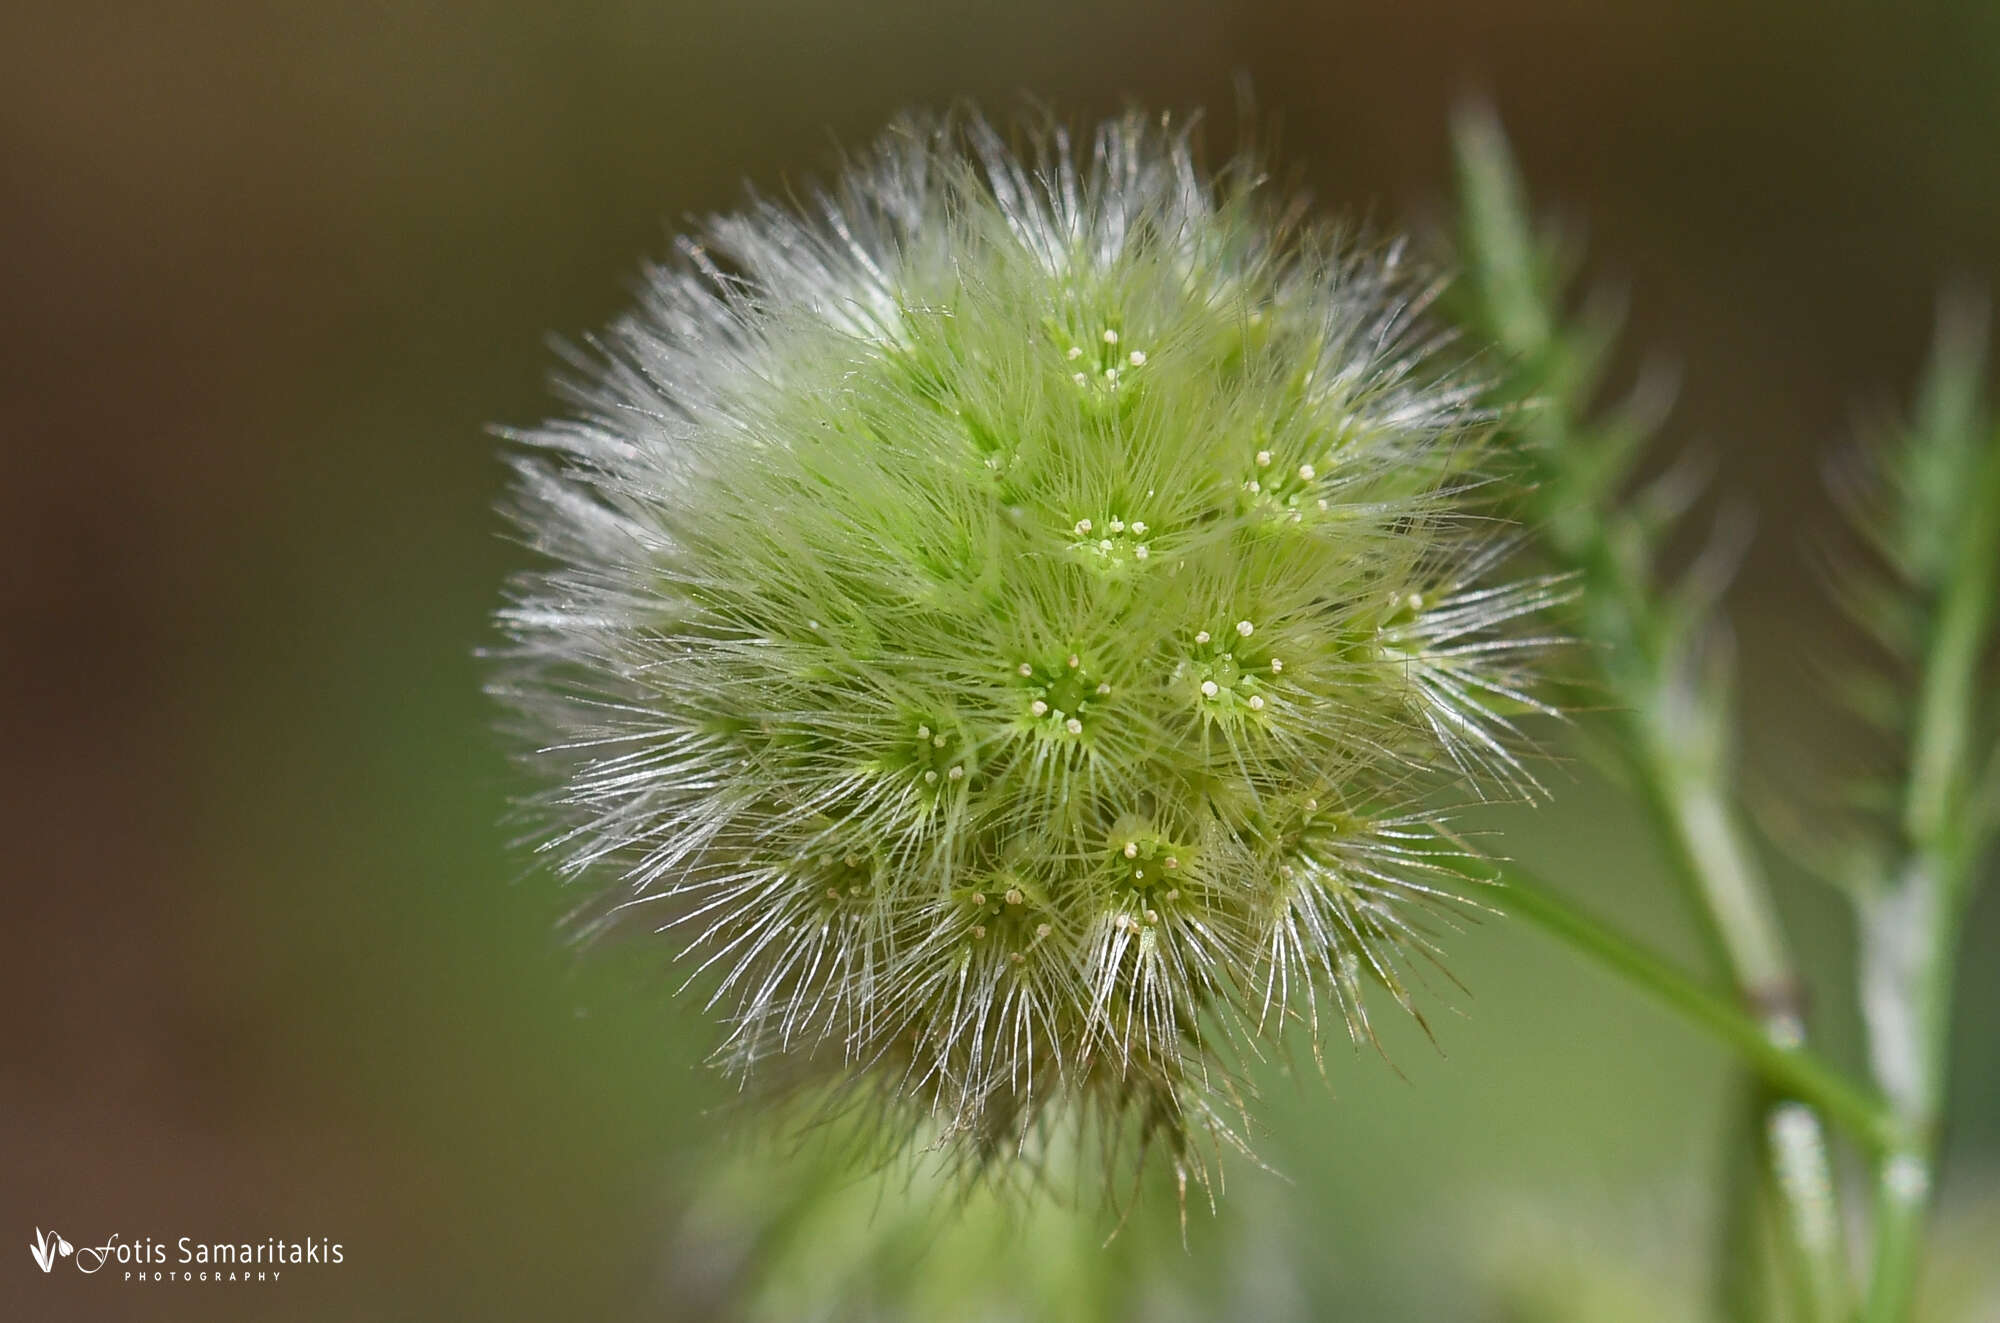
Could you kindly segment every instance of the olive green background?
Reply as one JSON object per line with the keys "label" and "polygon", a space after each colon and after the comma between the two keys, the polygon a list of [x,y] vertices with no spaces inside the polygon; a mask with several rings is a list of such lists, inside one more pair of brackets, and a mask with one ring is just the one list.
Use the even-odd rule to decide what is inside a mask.
{"label": "olive green background", "polygon": [[[1728,1083],[1716,1049],[1532,932],[1489,920],[1454,941],[1464,992],[1434,998],[1437,1047],[1398,1030],[1387,1053],[1332,1051],[1325,1083],[1270,1073],[1260,1150],[1281,1176],[1232,1162],[1219,1214],[1193,1210],[1183,1251],[1165,1189],[1105,1251],[1106,1217],[911,1214],[903,1185],[832,1181],[816,1155],[742,1141],[726,1083],[696,1066],[713,1031],[673,990],[665,945],[574,953],[552,931],[566,900],[510,843],[501,821],[515,781],[481,693],[480,647],[502,575],[525,562],[491,511],[505,478],[487,424],[543,417],[552,333],[574,337],[610,317],[683,219],[810,177],[900,109],[969,97],[1003,112],[1030,95],[1082,119],[1126,104],[1215,110],[1211,141],[1233,142],[1239,77],[1321,204],[1420,229],[1446,215],[1449,108],[1470,92],[1499,107],[1539,199],[1590,238],[1592,273],[1628,291],[1635,335],[1684,371],[1674,437],[1705,444],[1722,489],[1756,503],[1760,537],[1732,600],[1744,662],[1748,782],[1762,794],[1796,791],[1846,746],[1805,677],[1815,656],[1849,646],[1805,573],[1801,543],[1831,522],[1815,456],[1908,390],[1940,284],[2000,274],[2000,9],[1984,4],[1218,3],[650,3],[30,4],[0,17],[0,1005],[0,1316],[25,1319],[589,1319],[904,1316],[1561,1320],[1683,1318],[1704,1299]],[[1967,942],[1944,1241],[1957,1247],[1934,1317],[1997,1318],[2000,908],[1989,894]],[[1558,763],[1552,809],[1494,811],[1512,850],[1689,960],[1701,954],[1632,808],[1582,764]],[[73,1240],[332,1238],[347,1260],[261,1285],[143,1285],[36,1270],[18,1248],[40,1226]],[[1848,932],[1831,896],[1780,874],[1831,1052],[1854,1064]]]}

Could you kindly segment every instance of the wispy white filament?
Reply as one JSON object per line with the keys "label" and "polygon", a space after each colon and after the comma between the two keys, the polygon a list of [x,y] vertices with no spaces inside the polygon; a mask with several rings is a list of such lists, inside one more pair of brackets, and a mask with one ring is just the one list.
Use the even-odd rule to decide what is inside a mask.
{"label": "wispy white filament", "polygon": [[638,913],[677,938],[694,983],[728,1022],[727,1065],[785,1082],[822,1077],[927,1111],[965,1154],[987,1161],[1015,1151],[1043,1115],[1079,1107],[1175,1147],[1214,1123],[1236,1051],[1331,1006],[1357,1040],[1369,1037],[1365,985],[1411,1006],[1407,961],[1435,951],[1419,915],[1439,900],[1439,824],[1423,797],[1439,781],[1514,791],[1528,784],[1508,714],[1536,709],[1526,661],[1537,641],[1508,631],[1551,599],[1551,583],[1485,584],[1496,557],[1469,516],[1479,436],[1475,386],[1453,376],[1421,320],[1432,289],[1409,278],[1396,247],[1359,250],[1269,198],[1252,161],[1204,176],[1183,130],[1132,115],[1104,125],[1083,151],[1049,129],[1020,157],[983,121],[906,121],[799,210],[768,202],[717,221],[649,277],[641,305],[578,360],[574,415],[520,435],[513,516],[549,567],[522,578],[502,619],[512,641],[499,691],[531,730],[545,848],[562,871],[592,884],[605,917]]}

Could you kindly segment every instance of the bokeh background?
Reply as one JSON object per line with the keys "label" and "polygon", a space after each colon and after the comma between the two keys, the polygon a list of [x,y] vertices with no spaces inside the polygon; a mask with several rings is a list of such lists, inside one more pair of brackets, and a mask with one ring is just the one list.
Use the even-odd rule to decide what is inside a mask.
{"label": "bokeh background", "polygon": [[[1750,783],[1786,789],[1839,749],[1839,731],[1801,680],[1813,653],[1847,646],[1804,571],[1800,540],[1831,521],[1814,457],[1908,391],[1942,281],[2000,276],[2000,7],[1971,3],[1724,2],[1632,7],[1574,0],[1231,4],[1194,0],[475,4],[447,0],[296,5],[28,0],[0,12],[0,1221],[0,1316],[11,1318],[534,1319],[1112,1317],[1541,1320],[1700,1317],[1730,1083],[1710,1044],[1527,930],[1488,922],[1455,942],[1466,993],[1437,1012],[1438,1046],[1399,1034],[1382,1058],[1335,1052],[1326,1082],[1271,1078],[1261,1150],[1278,1175],[1234,1163],[1219,1213],[1193,1210],[1183,1250],[1170,1197],[1149,1199],[1107,1250],[1101,1212],[939,1216],[923,1181],[853,1182],[814,1153],[737,1140],[725,1086],[695,1065],[711,1038],[650,946],[574,953],[553,935],[565,898],[511,849],[500,819],[514,787],[475,658],[504,573],[524,562],[491,511],[504,479],[488,423],[531,423],[550,409],[548,341],[604,322],[683,220],[810,176],[900,108],[969,96],[1003,111],[1028,94],[1082,119],[1138,103],[1214,110],[1212,142],[1233,141],[1239,78],[1322,204],[1421,227],[1447,214],[1449,109],[1470,92],[1500,109],[1538,199],[1589,236],[1592,273],[1629,291],[1634,336],[1683,368],[1675,437],[1708,445],[1722,488],[1755,501],[1761,533],[1730,605],[1742,642]],[[1967,941],[1937,1318],[1998,1319],[2000,915],[1990,894]],[[1558,769],[1556,807],[1506,818],[1511,849],[1690,960],[1700,953],[1633,809],[1581,765]],[[347,1260],[263,1286],[135,1285],[36,1272],[17,1246],[39,1226],[74,1240],[332,1238]],[[1780,870],[1831,1053],[1855,1061],[1848,936],[1836,901]]]}

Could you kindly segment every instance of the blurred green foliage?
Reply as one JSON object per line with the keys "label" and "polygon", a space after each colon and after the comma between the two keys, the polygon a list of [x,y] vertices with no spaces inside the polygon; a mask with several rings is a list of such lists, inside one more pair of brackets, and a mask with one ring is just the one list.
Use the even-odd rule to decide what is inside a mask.
{"label": "blurred green foliage", "polygon": [[[1235,1163],[1218,1213],[1192,1210],[1183,1250],[1169,1191],[1155,1190],[1107,1251],[1101,1212],[984,1210],[960,1225],[900,1178],[851,1185],[740,1133],[721,1082],[694,1066],[712,1040],[657,945],[570,952],[552,936],[565,899],[506,842],[507,769],[475,657],[503,573],[524,560],[490,511],[504,478],[484,426],[548,411],[546,335],[600,324],[677,219],[801,177],[906,104],[1034,92],[1085,118],[1134,99],[1215,108],[1221,145],[1241,70],[1323,202],[1395,224],[1442,208],[1448,107],[1474,85],[1504,111],[1537,192],[1591,227],[1592,251],[1631,288],[1631,340],[1680,355],[1688,388],[1673,435],[1711,438],[1725,485],[1764,510],[1760,541],[1731,603],[1743,640],[1752,780],[1792,783],[1839,741],[1799,676],[1800,654],[1845,646],[1793,553],[1800,532],[1830,521],[1810,459],[1862,399],[1896,397],[1915,371],[1940,277],[2000,273],[2000,10],[1980,4],[1600,7],[1555,0],[1418,5],[868,5],[264,6],[174,1],[156,6],[30,4],[0,17],[0,227],[11,255],[3,363],[10,471],[0,490],[10,913],[0,984],[21,1018],[0,1040],[9,1225],[159,1235],[316,1234],[344,1241],[348,1263],[252,1298],[0,1273],[0,1315],[49,1318],[1109,1317],[1574,1320],[1694,1318],[1704,1298],[1724,1088],[1721,1058],[1680,1025],[1517,926],[1483,922],[1453,941],[1459,990],[1436,988],[1438,1043],[1392,1033],[1384,1054],[1333,1055],[1327,1081],[1271,1063],[1259,1150],[1280,1176]],[[1970,920],[1933,1318],[1993,1318],[2000,1049],[1978,1009],[2000,1004],[2000,908],[1991,895]],[[1692,960],[1700,950],[1626,801],[1579,769],[1556,768],[1553,809],[1489,813],[1513,854]],[[1777,879],[1828,1038],[1854,1064],[1840,909],[1785,875]]]}

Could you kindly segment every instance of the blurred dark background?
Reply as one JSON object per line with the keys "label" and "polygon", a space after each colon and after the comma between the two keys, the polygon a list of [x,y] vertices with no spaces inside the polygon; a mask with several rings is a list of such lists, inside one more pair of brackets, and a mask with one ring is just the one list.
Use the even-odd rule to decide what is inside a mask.
{"label": "blurred dark background", "polygon": [[[801,1318],[870,1292],[859,1244],[897,1232],[900,1185],[769,1228],[806,1179],[804,1161],[723,1144],[725,1085],[693,1066],[710,1038],[650,949],[574,954],[552,936],[564,898],[510,849],[500,821],[512,783],[474,657],[504,573],[525,561],[490,512],[504,480],[487,424],[532,422],[551,409],[548,341],[604,322],[683,220],[818,172],[899,109],[969,96],[1003,112],[1028,93],[1079,119],[1137,103],[1215,111],[1213,144],[1233,142],[1239,76],[1322,205],[1421,226],[1447,214],[1449,110],[1471,92],[1500,109],[1539,201],[1588,234],[1592,272],[1629,290],[1634,336],[1684,369],[1674,435],[1710,446],[1721,486],[1756,502],[1760,536],[1731,604],[1743,647],[1752,781],[1786,787],[1839,741],[1802,679],[1813,651],[1847,647],[1803,569],[1801,538],[1831,520],[1815,461],[1856,416],[1908,394],[1941,282],[2000,274],[2000,6],[1773,2],[1624,7],[1576,0],[1380,4],[1054,3],[449,4],[27,3],[0,14],[0,932],[0,1231],[0,1315],[15,1318]],[[1685,1318],[1702,1300],[1726,1072],[1708,1043],[1529,933],[1487,923],[1460,939],[1463,1014],[1381,1060],[1335,1053],[1330,1082],[1275,1089],[1265,1152],[1286,1180],[1238,1164],[1219,1216],[1196,1212],[1183,1253],[1168,1210],[1099,1252],[1104,1225],[1002,1221],[977,1270],[1057,1293],[1020,1317],[1067,1317],[1057,1265],[1153,1317]],[[1512,847],[1592,892],[1600,907],[1691,958],[1698,952],[1633,811],[1580,768]],[[39,1226],[92,1246],[110,1238],[337,1239],[347,1262],[261,1286],[141,1285],[38,1273],[17,1248]],[[2000,919],[1989,896],[1965,964],[1947,1243],[1995,1243]],[[1781,875],[1833,1052],[1854,1061],[1841,907]]]}

